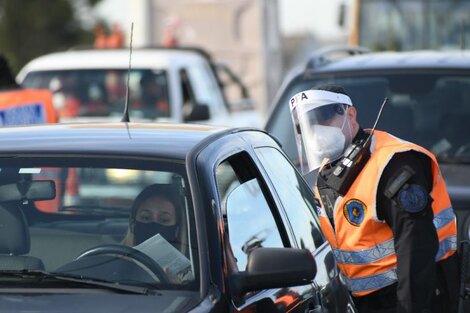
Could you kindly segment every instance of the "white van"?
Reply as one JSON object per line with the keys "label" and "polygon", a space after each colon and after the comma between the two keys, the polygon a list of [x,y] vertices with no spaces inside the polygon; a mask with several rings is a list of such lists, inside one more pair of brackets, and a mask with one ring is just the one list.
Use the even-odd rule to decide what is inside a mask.
{"label": "white van", "polygon": [[[207,124],[235,126],[261,126],[261,117],[252,107],[248,110],[233,110],[226,100],[221,82],[217,73],[217,67],[205,51],[194,48],[179,48],[175,49],[159,48],[133,49],[131,62],[132,68],[129,77],[129,113],[131,121],[148,120],[182,122],[201,122]],[[60,121],[84,121],[118,119],[122,116],[125,104],[129,55],[129,49],[88,49],[53,53],[32,60],[18,73],[17,80],[22,86],[32,88],[50,88],[54,93],[54,103]],[[246,90],[241,84],[239,90]],[[246,99],[240,99],[247,103]]]}

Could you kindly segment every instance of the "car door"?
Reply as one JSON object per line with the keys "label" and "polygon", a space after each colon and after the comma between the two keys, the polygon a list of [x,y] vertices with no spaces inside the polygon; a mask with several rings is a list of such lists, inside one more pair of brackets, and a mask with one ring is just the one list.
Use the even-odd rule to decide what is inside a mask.
{"label": "car door", "polygon": [[[285,217],[281,214],[264,178],[248,152],[242,151],[229,156],[220,162],[216,168],[216,181],[223,219],[223,226],[226,239],[223,247],[230,273],[244,271],[247,263],[249,253],[259,247],[290,247],[295,246],[290,235],[290,231],[286,225]],[[237,312],[309,312],[319,307],[313,285],[308,285],[258,291],[245,294],[231,299],[232,304]]]}
{"label": "car door", "polygon": [[280,150],[270,146],[256,147],[255,152],[269,178],[267,179],[270,183],[275,191],[277,200],[281,202],[295,238],[296,247],[310,250],[314,256],[317,264],[317,274],[315,278],[314,285],[320,293],[321,307],[328,312],[353,312],[353,305],[347,287],[341,282],[338,269],[331,248],[324,238],[321,231],[316,213],[316,204],[314,196],[309,188],[296,169]]}

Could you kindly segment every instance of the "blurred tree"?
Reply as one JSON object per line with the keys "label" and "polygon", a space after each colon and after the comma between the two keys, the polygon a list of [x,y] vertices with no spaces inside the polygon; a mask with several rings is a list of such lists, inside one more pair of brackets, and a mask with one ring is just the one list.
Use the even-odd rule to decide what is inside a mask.
{"label": "blurred tree", "polygon": [[[76,6],[72,0],[0,0],[0,51],[7,59],[13,72],[17,73],[22,66],[30,60],[40,55],[51,52],[67,49],[75,45],[92,44],[94,39],[92,30],[85,30],[75,12]],[[88,0],[80,1],[81,5],[92,6],[96,5],[100,0]]]}

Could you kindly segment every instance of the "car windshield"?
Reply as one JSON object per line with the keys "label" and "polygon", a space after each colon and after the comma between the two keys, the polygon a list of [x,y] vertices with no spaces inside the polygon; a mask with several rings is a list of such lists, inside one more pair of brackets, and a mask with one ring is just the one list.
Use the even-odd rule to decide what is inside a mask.
{"label": "car windshield", "polygon": [[0,245],[0,253],[3,260],[0,267],[0,280],[15,283],[21,280],[20,275],[12,280],[11,273],[47,273],[47,277],[76,278],[94,282],[117,284],[121,286],[142,287],[154,289],[196,289],[198,275],[196,263],[195,234],[193,211],[184,165],[170,161],[137,161],[87,158],[78,159],[63,157],[26,158],[4,159],[0,161],[0,216],[2,223]]}
{"label": "car windshield", "polygon": [[387,131],[399,137],[421,145],[433,152],[441,162],[470,162],[470,140],[467,135],[470,131],[470,107],[468,103],[470,96],[470,73],[463,71],[444,72],[437,70],[430,72],[408,71],[399,73],[395,72],[387,73],[383,71],[379,73],[344,74],[328,75],[317,74],[314,79],[310,78],[293,81],[279,99],[280,107],[268,125],[268,130],[285,143],[284,147],[288,153],[294,160],[298,159],[292,127],[285,127],[285,122],[281,123],[288,115],[291,123],[288,105],[288,100],[296,93],[314,86],[325,84],[338,84],[344,87],[358,111],[358,121],[363,128],[372,128],[384,98],[388,96],[388,101],[376,129]]}
{"label": "car windshield", "polygon": [[[127,70],[117,70],[73,70],[39,71],[29,73],[25,78],[22,85],[29,88],[50,89],[53,93],[53,102],[60,118],[86,117],[95,116],[104,117],[113,116],[120,117],[123,113],[126,96]],[[130,113],[131,117],[151,119],[170,117],[170,110],[167,74],[165,70],[143,70],[133,69],[130,74],[129,81]]]}

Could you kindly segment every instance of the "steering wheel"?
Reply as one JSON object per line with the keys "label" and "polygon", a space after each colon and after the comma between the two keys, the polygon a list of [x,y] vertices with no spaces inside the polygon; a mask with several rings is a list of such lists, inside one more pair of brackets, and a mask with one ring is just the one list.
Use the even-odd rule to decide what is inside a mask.
{"label": "steering wheel", "polygon": [[122,245],[116,245],[110,244],[108,245],[103,245],[89,249],[81,253],[76,259],[76,260],[87,257],[101,255],[116,255],[130,258],[136,261],[139,266],[144,267],[148,269],[157,276],[161,283],[169,284],[170,283],[167,275],[161,266],[151,258],[147,255],[140,251],[134,248],[128,246]]}

